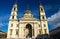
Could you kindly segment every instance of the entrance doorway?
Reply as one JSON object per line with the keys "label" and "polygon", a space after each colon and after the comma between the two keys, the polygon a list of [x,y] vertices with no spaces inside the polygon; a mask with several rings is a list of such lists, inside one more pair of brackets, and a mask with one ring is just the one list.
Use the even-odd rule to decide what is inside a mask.
{"label": "entrance doorway", "polygon": [[28,28],[28,32],[29,32],[27,36],[26,37],[26,38],[30,37],[28,38],[32,38],[32,26],[29,24],[27,24],[26,27],[27,30]]}

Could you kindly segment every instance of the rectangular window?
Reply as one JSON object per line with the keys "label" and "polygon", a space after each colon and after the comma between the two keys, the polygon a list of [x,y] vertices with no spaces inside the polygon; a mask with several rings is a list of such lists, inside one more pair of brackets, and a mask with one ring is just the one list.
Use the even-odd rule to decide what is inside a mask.
{"label": "rectangular window", "polygon": [[12,35],[12,29],[10,29],[10,35]]}
{"label": "rectangular window", "polygon": [[47,33],[47,29],[44,29],[45,33],[46,35]]}
{"label": "rectangular window", "polygon": [[44,27],[46,27],[46,24],[44,24]]}
{"label": "rectangular window", "polygon": [[20,34],[19,33],[19,30],[17,28],[16,30],[16,35]]}

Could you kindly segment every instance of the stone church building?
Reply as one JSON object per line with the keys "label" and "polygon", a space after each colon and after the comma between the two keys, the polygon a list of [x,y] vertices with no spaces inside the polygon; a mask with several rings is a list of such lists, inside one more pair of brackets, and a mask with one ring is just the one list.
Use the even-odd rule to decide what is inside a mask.
{"label": "stone church building", "polygon": [[33,16],[31,11],[28,9],[27,8],[25,12],[22,17],[23,18],[18,19],[17,15],[18,17],[17,13],[18,15],[17,11],[18,12],[17,6],[16,2],[13,6],[11,13],[11,15],[9,21],[8,27],[7,38],[34,38],[47,39],[49,34],[48,25],[45,13],[44,9],[42,5],[39,5],[39,13],[40,19],[33,18],[35,17]]}

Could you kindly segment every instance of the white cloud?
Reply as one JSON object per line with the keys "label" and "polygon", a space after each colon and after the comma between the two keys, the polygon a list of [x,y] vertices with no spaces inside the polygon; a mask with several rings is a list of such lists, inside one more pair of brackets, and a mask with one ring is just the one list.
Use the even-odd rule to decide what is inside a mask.
{"label": "white cloud", "polygon": [[50,25],[51,25],[55,28],[60,26],[60,9],[58,12],[53,15],[50,16],[52,17],[48,17],[49,26]]}
{"label": "white cloud", "polygon": [[0,28],[3,26],[7,26],[9,24],[7,23],[0,23]]}
{"label": "white cloud", "polygon": [[9,15],[8,13],[8,15],[0,16],[0,28],[4,26],[7,26],[8,25]]}
{"label": "white cloud", "polygon": [[0,23],[0,27],[4,26],[4,24]]}
{"label": "white cloud", "polygon": [[4,21],[3,20],[5,21],[9,19],[9,15],[3,15],[5,16],[0,16],[0,21]]}

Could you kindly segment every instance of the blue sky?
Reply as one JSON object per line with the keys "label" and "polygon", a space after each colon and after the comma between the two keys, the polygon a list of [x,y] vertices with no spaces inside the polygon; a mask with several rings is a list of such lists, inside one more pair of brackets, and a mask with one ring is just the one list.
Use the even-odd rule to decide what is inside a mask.
{"label": "blue sky", "polygon": [[[21,18],[24,13],[24,11],[25,11],[27,6],[29,6],[31,11],[33,12],[31,13],[35,16],[34,17],[38,19],[39,17],[39,8],[38,8],[40,3],[42,3],[44,7],[46,15],[48,22],[48,26],[50,31],[51,30],[55,28],[60,26],[60,0],[17,0],[18,3],[18,18]],[[7,32],[8,28],[9,16],[10,18],[12,8],[14,4],[16,1],[16,0],[0,0],[0,30],[2,30],[6,32]]]}

